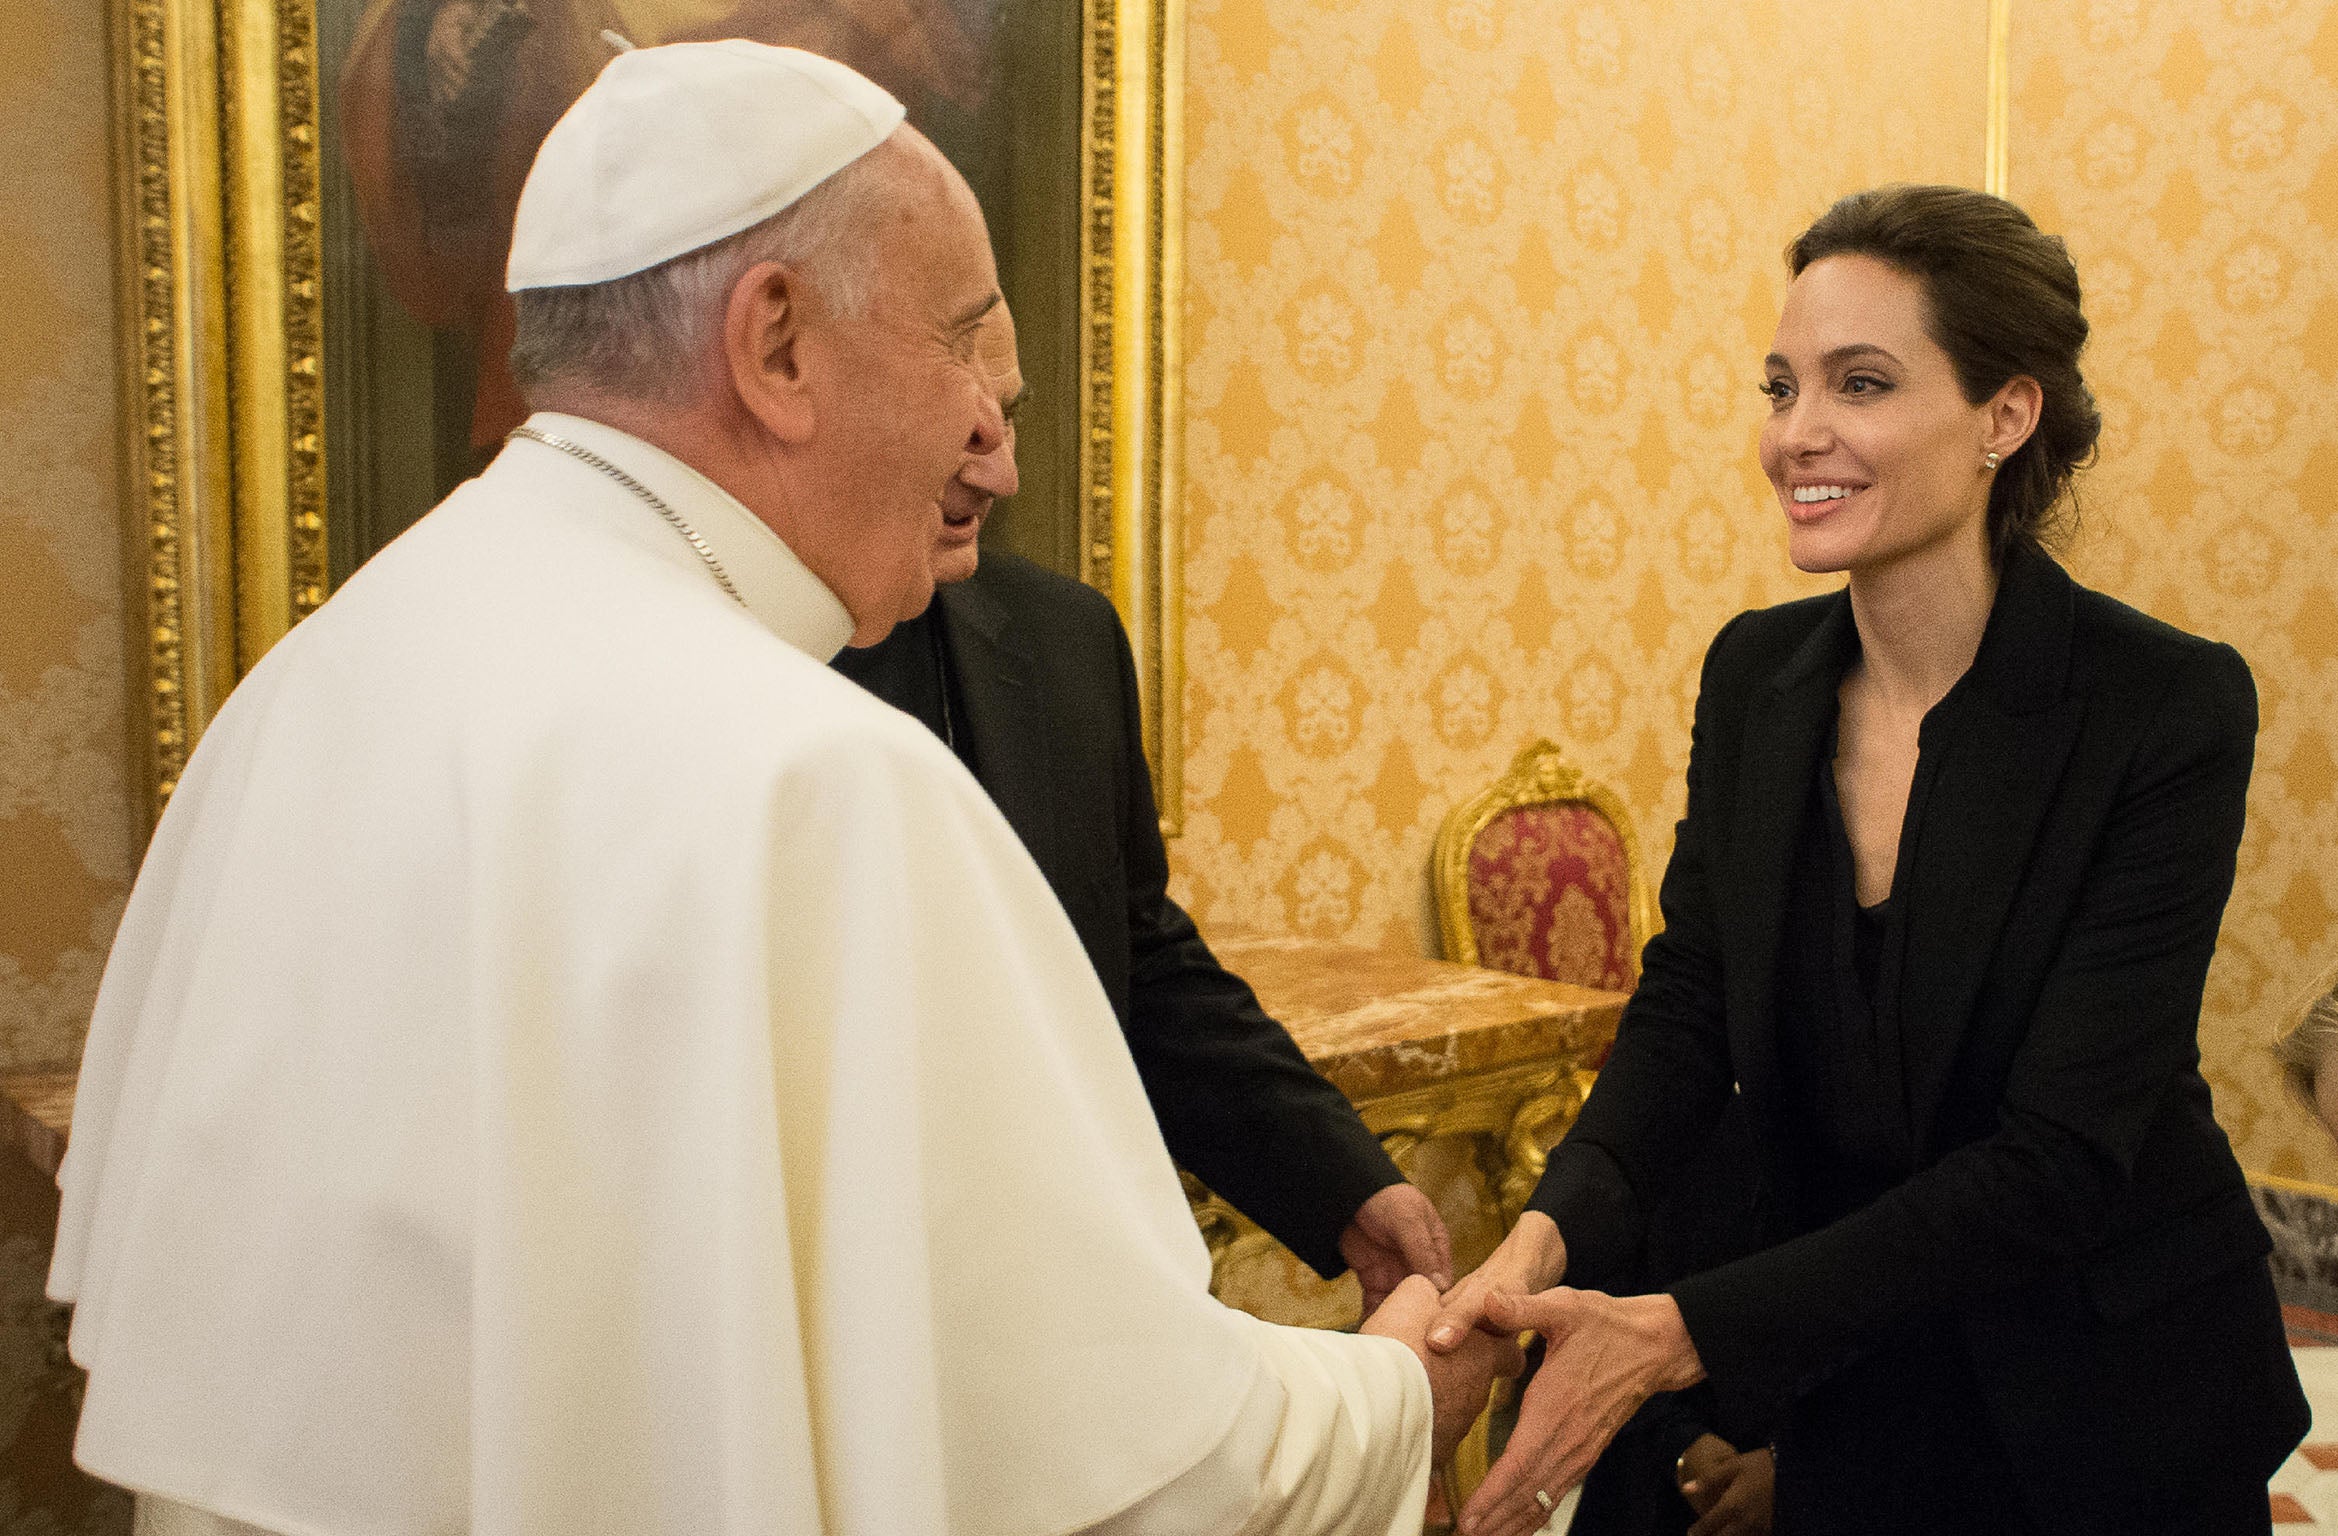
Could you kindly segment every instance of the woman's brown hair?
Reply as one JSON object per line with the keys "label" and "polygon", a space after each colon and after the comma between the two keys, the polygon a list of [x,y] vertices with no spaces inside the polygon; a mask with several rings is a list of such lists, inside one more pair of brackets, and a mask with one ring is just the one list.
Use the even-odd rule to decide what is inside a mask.
{"label": "woman's brown hair", "polygon": [[2062,533],[2062,506],[2074,472],[2092,457],[2102,420],[2078,363],[2090,329],[2081,309],[2079,278],[2062,239],[2042,233],[2024,211],[1999,197],[1950,186],[1889,185],[1843,197],[1789,245],[1786,255],[1793,276],[1825,256],[1862,255],[1880,260],[1918,280],[1926,291],[1930,335],[1948,354],[1967,402],[1978,405],[2017,375],[2035,379],[2044,395],[2040,419],[2031,437],[1998,468],[1990,493],[1988,513],[1991,554],[2000,560],[2015,543],[2048,544]]}

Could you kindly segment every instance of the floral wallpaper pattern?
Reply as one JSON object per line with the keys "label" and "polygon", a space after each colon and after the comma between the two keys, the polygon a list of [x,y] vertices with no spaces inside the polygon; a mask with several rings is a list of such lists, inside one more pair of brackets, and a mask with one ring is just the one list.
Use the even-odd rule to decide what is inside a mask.
{"label": "floral wallpaper pattern", "polygon": [[[106,951],[135,867],[138,830],[129,771],[116,438],[119,430],[105,7],[62,0],[0,0],[0,35],[9,38],[10,71],[0,106],[0,282],[0,460],[9,470],[0,480],[0,1072],[71,1067],[77,1059]],[[79,1473],[69,1462],[82,1378],[64,1354],[65,1313],[42,1294],[57,1207],[55,1187],[13,1145],[0,1153],[0,1536],[125,1536],[132,1524],[128,1497]]]}
{"label": "floral wallpaper pattern", "polygon": [[1188,830],[1177,849],[1182,885],[1205,917],[1393,946],[1429,946],[1425,853],[1443,810],[1496,775],[1522,741],[1545,732],[1627,799],[1658,865],[1670,849],[1697,658],[1719,623],[1741,608],[1817,589],[1790,570],[1753,456],[1758,373],[1783,289],[1783,243],[1841,190],[1888,178],[1974,179],[1983,162],[1986,2],[1715,7],[1687,0],[1615,5],[1535,0],[1192,0],[1188,15]]}
{"label": "floral wallpaper pattern", "polygon": [[0,281],[9,296],[0,318],[0,559],[0,1072],[73,1065],[137,856],[127,740],[116,440],[118,422],[104,8],[58,0],[0,0],[0,34],[12,38],[9,83],[0,100]]}
{"label": "floral wallpaper pattern", "polygon": [[2087,477],[2072,561],[2082,578],[2181,626],[2233,643],[2253,666],[2263,716],[2240,870],[2211,977],[2200,1040],[2219,1115],[2247,1168],[2338,1185],[2338,1150],[2280,1089],[2264,1045],[2303,1008],[2303,992],[2338,961],[2338,472],[2338,104],[2338,4],[2330,0],[2087,0],[2016,6],[2009,190],[2048,228],[2066,234],[2090,296],[2089,374],[2107,418],[2099,466]]}

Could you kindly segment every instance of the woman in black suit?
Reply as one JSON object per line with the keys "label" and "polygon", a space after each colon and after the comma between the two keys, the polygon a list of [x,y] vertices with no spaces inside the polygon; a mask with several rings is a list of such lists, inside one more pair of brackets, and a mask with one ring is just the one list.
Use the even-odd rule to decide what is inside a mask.
{"label": "woman in black suit", "polygon": [[[1712,643],[1696,708],[1685,815],[1662,887],[1664,917],[1607,1067],[1513,1234],[1449,1299],[1438,1337],[1478,1325],[1541,1331],[1549,1351],[1506,1453],[1464,1514],[1468,1536],[1525,1536],[1642,1399],[1708,1377],[1785,1400],[1774,1444],[1779,1533],[2265,1531],[2266,1480],[2309,1423],[2263,1258],[2269,1247],[2197,1066],[2198,1005],[2235,866],[2256,724],[2254,684],[2240,656],[2073,584],[2040,539],[2100,424],[2077,364],[2087,329],[2065,248],[2003,200],[1953,188],[1891,187],[1843,199],[1789,247],[1792,282],[1762,386],[1771,406],[1760,449],[1799,569],[1848,574],[1843,592],[1740,615]],[[1752,1125],[1773,1226],[1763,1250],[1643,1297],[1606,1295],[1633,1272],[1649,1207],[1733,1093]]]}

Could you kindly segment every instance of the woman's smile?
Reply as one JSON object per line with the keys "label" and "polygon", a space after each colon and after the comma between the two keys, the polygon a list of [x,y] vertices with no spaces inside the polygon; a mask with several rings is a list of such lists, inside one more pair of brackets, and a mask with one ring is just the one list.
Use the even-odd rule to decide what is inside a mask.
{"label": "woman's smile", "polygon": [[1799,524],[1810,524],[1832,516],[1858,498],[1867,488],[1863,483],[1843,480],[1792,484],[1784,507],[1789,518]]}

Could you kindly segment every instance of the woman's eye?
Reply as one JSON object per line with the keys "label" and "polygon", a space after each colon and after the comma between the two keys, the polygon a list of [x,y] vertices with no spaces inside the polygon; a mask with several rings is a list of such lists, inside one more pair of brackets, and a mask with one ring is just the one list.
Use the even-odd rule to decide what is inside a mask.
{"label": "woman's eye", "polygon": [[1792,384],[1782,379],[1769,379],[1757,385],[1757,391],[1768,399],[1774,407],[1781,406],[1791,399],[1793,392]]}
{"label": "woman's eye", "polygon": [[1842,387],[1845,393],[1855,395],[1869,395],[1881,393],[1890,387],[1887,381],[1870,376],[1854,375],[1845,380]]}

